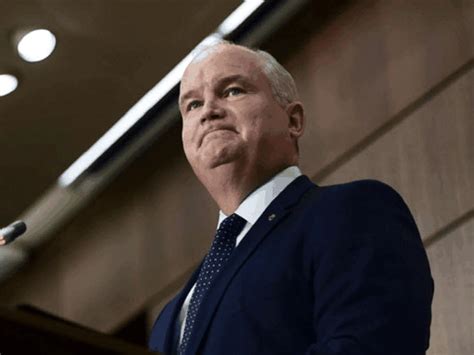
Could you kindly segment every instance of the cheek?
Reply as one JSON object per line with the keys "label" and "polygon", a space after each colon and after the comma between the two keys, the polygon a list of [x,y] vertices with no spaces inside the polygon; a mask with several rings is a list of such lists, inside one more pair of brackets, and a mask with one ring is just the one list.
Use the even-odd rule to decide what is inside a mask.
{"label": "cheek", "polygon": [[236,116],[241,119],[236,120],[239,124],[242,137],[247,140],[253,137],[257,137],[263,126],[268,118],[266,112],[262,107],[261,103],[250,103],[246,105],[236,112]]}
{"label": "cheek", "polygon": [[259,135],[260,130],[260,126],[259,117],[253,113],[251,113],[245,117],[245,121],[241,122],[239,129],[241,138],[242,137],[243,141],[249,143],[255,141]]}
{"label": "cheek", "polygon": [[181,134],[183,147],[184,150],[186,155],[188,155],[188,151],[190,150],[192,141],[190,136],[191,130],[187,127],[183,125],[182,132]]}
{"label": "cheek", "polygon": [[274,117],[276,113],[267,107],[257,106],[254,110],[250,110],[246,117],[245,128],[246,137],[250,140],[256,140],[263,139],[278,135],[278,134],[281,129],[281,122],[278,121],[279,117]]}

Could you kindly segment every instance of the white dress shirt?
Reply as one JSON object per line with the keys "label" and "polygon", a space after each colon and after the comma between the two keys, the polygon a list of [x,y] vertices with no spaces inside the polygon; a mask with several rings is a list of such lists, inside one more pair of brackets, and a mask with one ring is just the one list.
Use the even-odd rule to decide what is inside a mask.
{"label": "white dress shirt", "polygon": [[[266,183],[255,190],[242,202],[234,213],[245,219],[247,222],[242,231],[237,237],[236,242],[236,248],[264,211],[277,196],[294,180],[302,174],[300,170],[297,166],[292,166],[283,170]],[[190,301],[196,285],[196,283],[191,289],[186,298],[183,304],[179,315],[180,329],[180,337],[179,342],[181,342],[185,324],[186,317]],[[221,211],[219,211],[218,226],[227,216]]]}

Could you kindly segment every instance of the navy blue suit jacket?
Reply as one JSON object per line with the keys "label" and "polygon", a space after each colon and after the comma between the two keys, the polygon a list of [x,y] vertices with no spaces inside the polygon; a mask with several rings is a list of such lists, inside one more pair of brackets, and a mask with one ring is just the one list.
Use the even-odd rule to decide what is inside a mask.
{"label": "navy blue suit jacket", "polygon": [[[268,207],[233,253],[225,267],[217,276],[201,305],[186,354],[227,355],[274,354],[355,355],[423,355],[428,346],[433,283],[426,254],[412,215],[399,195],[391,188],[381,182],[367,180],[319,188],[303,175],[292,182]],[[167,304],[155,322],[149,341],[149,349],[174,354],[178,333],[176,320],[185,297],[197,279],[199,267],[181,292]]]}

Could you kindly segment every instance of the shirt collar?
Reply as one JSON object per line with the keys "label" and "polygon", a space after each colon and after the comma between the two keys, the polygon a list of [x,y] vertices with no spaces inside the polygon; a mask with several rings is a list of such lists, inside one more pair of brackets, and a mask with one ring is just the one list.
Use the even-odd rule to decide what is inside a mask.
{"label": "shirt collar", "polygon": [[[252,225],[255,223],[264,211],[270,204],[290,183],[302,174],[300,170],[297,166],[290,166],[280,172],[264,184],[255,190],[243,200],[235,212],[237,214],[243,218]],[[220,209],[219,213],[218,226],[227,216]]]}

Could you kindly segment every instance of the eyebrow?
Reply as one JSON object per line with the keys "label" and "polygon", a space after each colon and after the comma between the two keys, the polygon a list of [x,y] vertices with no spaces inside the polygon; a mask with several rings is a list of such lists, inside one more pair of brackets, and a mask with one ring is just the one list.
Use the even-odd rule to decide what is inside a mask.
{"label": "eyebrow", "polygon": [[[248,80],[246,76],[239,74],[233,74],[235,75],[230,75],[222,78],[218,80],[216,86],[219,87],[225,86],[229,84],[230,83],[238,81],[244,82],[248,84]],[[196,95],[196,90],[191,89],[182,95],[179,99],[179,106],[181,106],[185,100],[186,100],[191,97]]]}

